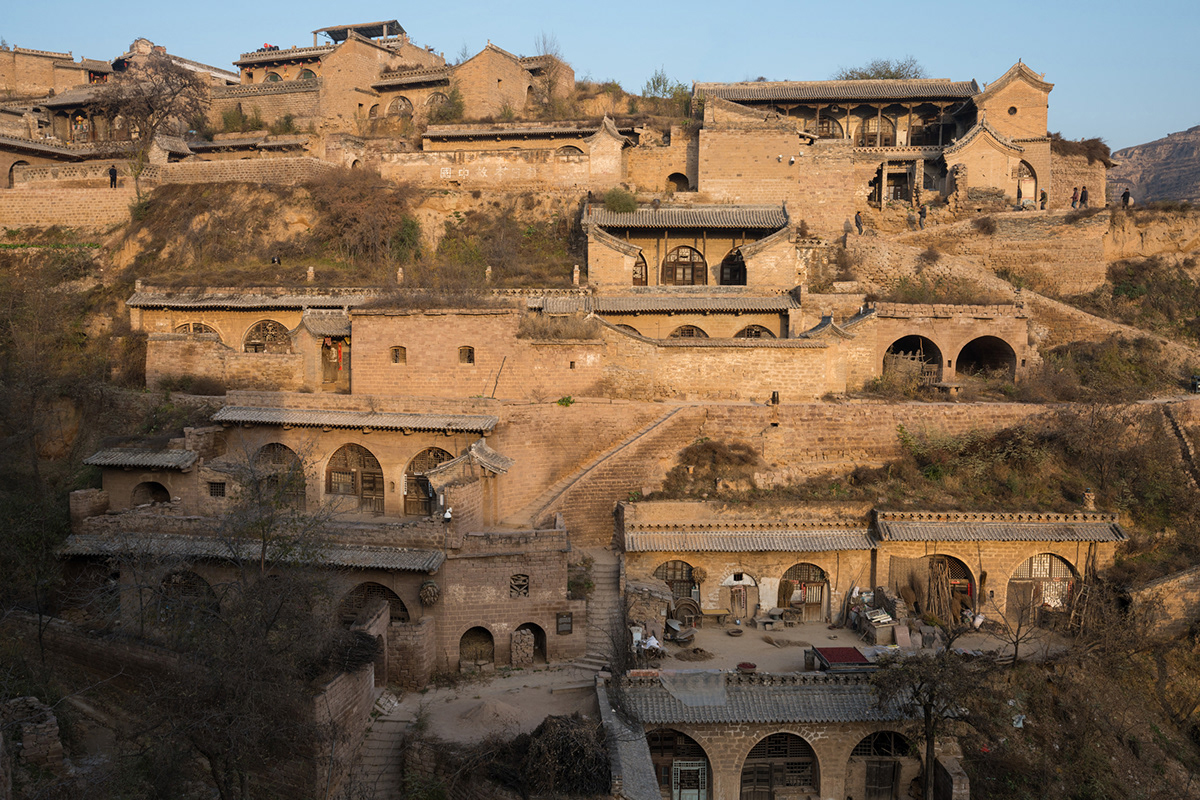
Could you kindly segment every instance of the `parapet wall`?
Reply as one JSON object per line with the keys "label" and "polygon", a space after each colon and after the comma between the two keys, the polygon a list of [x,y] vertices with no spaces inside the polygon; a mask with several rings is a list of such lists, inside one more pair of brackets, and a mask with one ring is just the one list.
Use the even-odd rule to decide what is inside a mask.
{"label": "parapet wall", "polygon": [[[144,189],[158,184],[240,182],[290,185],[311,180],[337,167],[312,157],[297,157],[210,161],[183,161],[145,167],[140,180]],[[133,187],[127,161],[119,159],[75,164],[62,164],[16,167],[13,171],[14,188],[25,191],[69,188],[101,190],[90,194],[79,194],[81,198],[93,197],[95,203],[103,203],[109,188],[108,167],[116,166],[119,173],[119,191],[131,192]],[[13,193],[0,192],[0,199],[9,200]]]}

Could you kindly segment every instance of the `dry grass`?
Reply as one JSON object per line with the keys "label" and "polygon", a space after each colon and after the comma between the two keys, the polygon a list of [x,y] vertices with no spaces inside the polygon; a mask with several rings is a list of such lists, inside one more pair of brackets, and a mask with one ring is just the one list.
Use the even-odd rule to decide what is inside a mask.
{"label": "dry grass", "polygon": [[543,314],[526,314],[520,321],[517,333],[518,338],[541,340],[588,340],[601,338],[602,327],[597,320],[579,314],[563,316],[550,316]]}

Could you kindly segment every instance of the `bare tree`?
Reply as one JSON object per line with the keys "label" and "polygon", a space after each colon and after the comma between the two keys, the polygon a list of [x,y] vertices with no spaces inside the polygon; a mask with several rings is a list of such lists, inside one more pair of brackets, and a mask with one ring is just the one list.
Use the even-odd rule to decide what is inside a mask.
{"label": "bare tree", "polygon": [[909,55],[902,59],[877,58],[860,67],[842,67],[832,76],[832,80],[902,79],[919,79],[928,77],[927,72],[914,56]]}
{"label": "bare tree", "polygon": [[988,604],[993,612],[997,625],[992,632],[1001,640],[1012,648],[1012,666],[1015,667],[1020,658],[1020,652],[1023,645],[1031,645],[1042,637],[1045,631],[1038,625],[1039,607],[1032,584],[1024,586],[1014,587],[1010,584],[1009,595],[1006,609],[1001,609],[994,599],[989,599]]}
{"label": "bare tree", "polygon": [[208,102],[208,87],[199,74],[176,63],[164,54],[152,53],[143,60],[135,61],[128,70],[110,82],[99,86],[89,107],[91,113],[107,118],[113,126],[119,120],[129,133],[133,146],[129,161],[139,197],[141,193],[140,178],[149,162],[150,151],[157,136],[169,134],[178,135],[184,131],[188,122],[205,112]]}
{"label": "bare tree", "polygon": [[564,59],[560,43],[554,34],[543,31],[534,39],[534,50],[536,55],[543,60],[534,82],[535,97],[542,106],[546,114],[557,117],[565,101],[570,98],[560,95],[567,94],[559,91],[559,85],[569,66]]}

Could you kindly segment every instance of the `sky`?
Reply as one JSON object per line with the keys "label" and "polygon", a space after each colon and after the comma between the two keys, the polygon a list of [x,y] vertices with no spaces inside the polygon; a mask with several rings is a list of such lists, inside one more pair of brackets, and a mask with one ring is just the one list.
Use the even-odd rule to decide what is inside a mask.
{"label": "sky", "polygon": [[107,60],[123,53],[135,38],[144,37],[178,55],[228,69],[240,54],[269,43],[283,47],[311,45],[313,29],[396,18],[418,45],[430,45],[453,61],[464,48],[474,55],[490,41],[519,55],[534,55],[539,34],[552,36],[579,79],[614,80],[635,94],[660,67],[674,81],[805,80],[829,79],[838,68],[859,66],[877,58],[916,57],[930,77],[991,82],[1020,59],[1056,86],[1050,96],[1050,129],[1073,139],[1101,136],[1115,151],[1200,125],[1200,59],[1195,58],[1200,24],[1200,5],[1193,0],[1148,0],[1133,2],[1059,0],[949,3],[859,2],[723,2],[587,3],[538,0],[510,3],[439,0],[424,5],[371,2],[332,5],[309,0],[268,3],[213,0],[201,4],[135,0],[109,5],[71,0],[43,3],[8,1],[0,15],[0,36],[10,44]]}

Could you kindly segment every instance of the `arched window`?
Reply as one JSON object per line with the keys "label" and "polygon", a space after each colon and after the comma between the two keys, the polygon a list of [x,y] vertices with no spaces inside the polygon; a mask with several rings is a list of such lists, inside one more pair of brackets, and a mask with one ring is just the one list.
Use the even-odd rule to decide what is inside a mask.
{"label": "arched window", "polygon": [[428,448],[414,457],[407,467],[405,473],[404,494],[405,514],[411,516],[429,516],[436,506],[435,494],[429,481],[423,474],[428,471],[453,458],[450,453],[439,448]]}
{"label": "arched window", "polygon": [[259,489],[261,501],[266,503],[299,510],[304,510],[307,481],[302,461],[292,449],[281,443],[273,442],[262,446],[256,453],[253,459],[254,472],[260,482]]}
{"label": "arched window", "polygon": [[291,353],[291,339],[288,329],[280,323],[273,320],[265,320],[257,323],[249,329],[244,340],[244,353],[263,353],[286,354]]}
{"label": "arched window", "polygon": [[357,511],[382,514],[384,510],[384,482],[382,469],[378,461],[370,451],[360,445],[351,443],[341,447],[331,456],[326,469],[326,493],[357,498]]}
{"label": "arched window", "polygon": [[818,791],[818,768],[816,756],[811,746],[801,737],[788,733],[775,733],[761,740],[751,749],[745,760],[741,777],[741,797],[746,798],[775,798],[776,792],[791,797],[793,792],[814,793]]}
{"label": "arched window", "polygon": [[176,327],[175,332],[187,334],[214,334],[218,332],[215,329],[203,323],[194,322],[192,323],[185,323]]}
{"label": "arched window", "polygon": [[681,173],[673,173],[668,175],[666,181],[671,190],[677,192],[684,192],[688,191],[690,185],[687,176]]}
{"label": "arched window", "polygon": [[581,148],[571,145],[566,145],[558,148],[556,152],[559,155],[572,156],[579,155],[583,155],[583,151]]}
{"label": "arched window", "polygon": [[402,95],[392,101],[388,108],[388,115],[392,117],[411,118],[413,111],[413,107],[411,101]]}
{"label": "arched window", "polygon": [[671,790],[671,797],[709,798],[711,768],[704,748],[688,735],[671,729],[660,729],[647,732],[646,737],[660,789]]}
{"label": "arched window", "polygon": [[697,326],[689,325],[684,325],[677,328],[669,334],[669,338],[699,338],[704,339],[709,338],[707,333]]}
{"label": "arched window", "polygon": [[910,742],[901,734],[890,731],[878,731],[863,738],[853,749],[847,771],[848,786],[851,779],[863,787],[863,797],[867,800],[891,800],[901,796],[899,790],[908,776],[905,772],[906,765],[911,773],[919,769],[919,761]]}
{"label": "arched window", "polygon": [[447,95],[441,92],[432,92],[425,101],[425,106],[430,109],[433,109],[446,103],[450,100]]}
{"label": "arched window", "polygon": [[268,72],[266,75],[264,80],[268,82],[277,82],[282,81],[282,77],[278,73],[274,72]]}
{"label": "arched window", "polygon": [[720,285],[746,285],[747,279],[747,273],[744,259],[739,249],[734,249],[727,254],[720,265]]}
{"label": "arched window", "polygon": [[409,612],[400,597],[387,587],[375,582],[366,582],[359,585],[346,594],[339,605],[338,613],[343,625],[348,626],[361,621],[360,617],[362,612],[374,607],[379,600],[389,606],[390,621],[405,623],[410,621]]}
{"label": "arched window", "polygon": [[687,562],[675,560],[666,562],[654,570],[654,577],[663,580],[667,583],[675,597],[681,599],[695,599],[693,595],[698,585],[693,581],[692,568]]}
{"label": "arched window", "polygon": [[1006,614],[1011,624],[1021,622],[1026,625],[1036,622],[1037,612],[1042,610],[1059,611],[1068,608],[1073,597],[1077,576],[1071,564],[1059,556],[1047,552],[1033,556],[1018,566],[1010,578],[1008,585]]}
{"label": "arched window", "polygon": [[694,248],[689,246],[679,246],[670,251],[664,260],[662,270],[662,285],[707,285],[707,267],[706,262],[702,254]]}
{"label": "arched window", "polygon": [[304,69],[299,72],[296,80],[312,80],[316,78],[316,74],[310,69]]}
{"label": "arched window", "polygon": [[758,325],[748,325],[734,335],[734,338],[761,338],[772,339],[776,338],[775,334],[771,332],[768,328]]}
{"label": "arched window", "polygon": [[643,254],[639,252],[633,265],[632,276],[632,285],[637,286],[646,286],[648,282],[648,266]]}
{"label": "arched window", "polygon": [[827,114],[823,113],[819,121],[809,120],[806,124],[805,128],[806,132],[815,134],[820,138],[843,138],[843,130],[841,124],[835,119]]}
{"label": "arched window", "polygon": [[473,347],[469,346],[463,346],[459,348],[459,363],[466,365],[475,365],[475,351]]}
{"label": "arched window", "polygon": [[895,127],[891,120],[885,115],[882,119],[882,138],[880,134],[880,118],[876,114],[865,119],[859,128],[857,143],[858,147],[890,147],[895,145]]}
{"label": "arched window", "polygon": [[812,563],[799,563],[790,567],[783,575],[777,600],[780,607],[801,609],[803,613],[805,621],[819,621],[824,618],[825,605],[828,597],[828,579],[825,571]]}
{"label": "arched window", "polygon": [[11,165],[8,174],[8,188],[13,188],[15,184],[15,169],[24,166],[29,166],[29,162],[18,160]]}
{"label": "arched window", "polygon": [[406,348],[402,346],[393,346],[390,350],[390,360],[392,364],[407,364],[407,357]]}
{"label": "arched window", "polygon": [[460,640],[460,664],[480,666],[493,663],[494,659],[494,638],[490,631],[482,627],[473,627],[464,633]]}
{"label": "arched window", "polygon": [[374,119],[378,117],[380,108],[380,104],[373,104],[370,108],[368,112],[368,118]]}

